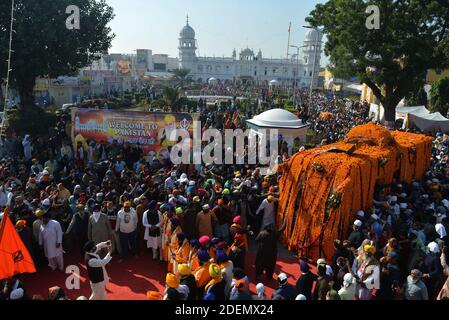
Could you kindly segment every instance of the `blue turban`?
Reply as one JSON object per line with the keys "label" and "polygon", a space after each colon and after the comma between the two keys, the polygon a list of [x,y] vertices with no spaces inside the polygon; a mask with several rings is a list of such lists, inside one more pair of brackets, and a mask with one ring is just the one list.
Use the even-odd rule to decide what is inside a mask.
{"label": "blue turban", "polygon": [[300,263],[300,268],[301,272],[307,273],[308,271],[309,273],[309,269],[310,269],[308,264],[306,263],[308,262],[302,261]]}
{"label": "blue turban", "polygon": [[179,243],[183,243],[186,237],[184,233],[181,232],[177,234],[177,238]]}
{"label": "blue turban", "polygon": [[220,238],[215,237],[213,238],[212,239],[210,243],[213,247],[214,246],[221,242]]}
{"label": "blue turban", "polygon": [[224,263],[225,262],[229,260],[228,255],[222,250],[217,250],[216,253],[216,260],[218,264]]}
{"label": "blue turban", "polygon": [[190,246],[192,247],[199,248],[200,246],[200,244],[198,240],[197,239],[193,239],[191,240],[190,241]]}
{"label": "blue turban", "polygon": [[199,250],[197,254],[197,256],[200,262],[206,262],[210,260],[210,256],[208,252],[205,250]]}
{"label": "blue turban", "polygon": [[180,224],[179,219],[176,217],[174,217],[170,219],[171,223],[174,228],[178,227]]}
{"label": "blue turban", "polygon": [[148,207],[149,210],[154,210],[156,208],[157,202],[154,200],[153,200],[149,202]]}

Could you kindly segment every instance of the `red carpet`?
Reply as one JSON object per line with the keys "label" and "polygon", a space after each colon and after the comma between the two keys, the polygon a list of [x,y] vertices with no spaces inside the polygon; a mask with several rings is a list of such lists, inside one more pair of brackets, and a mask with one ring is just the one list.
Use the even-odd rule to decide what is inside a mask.
{"label": "red carpet", "polygon": [[[118,258],[114,258],[106,268],[110,278],[110,282],[107,287],[109,300],[146,300],[146,292],[151,290],[156,291],[163,292],[165,283],[166,269],[166,263],[158,262],[153,261],[147,251],[144,256],[137,257],[131,257],[126,261],[122,263],[117,262]],[[58,271],[51,272],[49,268],[41,268],[37,274],[27,275],[23,275],[20,277],[24,282],[27,291],[30,296],[37,294],[41,295],[46,299],[48,295],[48,288],[55,286],[62,287],[71,300],[81,296],[89,297],[91,293],[90,285],[86,278],[88,273],[84,265],[79,263],[80,257],[76,258],[72,255],[64,255],[65,265],[75,265],[79,267],[80,271],[80,283],[81,285],[79,290],[68,290],[65,284],[66,280],[69,275]],[[299,273],[299,267],[296,259],[292,258],[279,258],[277,264],[275,271],[276,274],[283,272],[287,274],[289,278],[289,282],[294,285],[298,279]],[[247,256],[247,264],[246,271],[249,276],[251,283],[251,291],[255,293],[254,267],[255,253],[250,252]],[[271,298],[272,292],[277,286],[276,280],[266,280],[263,276],[260,281],[266,286],[266,294]]]}

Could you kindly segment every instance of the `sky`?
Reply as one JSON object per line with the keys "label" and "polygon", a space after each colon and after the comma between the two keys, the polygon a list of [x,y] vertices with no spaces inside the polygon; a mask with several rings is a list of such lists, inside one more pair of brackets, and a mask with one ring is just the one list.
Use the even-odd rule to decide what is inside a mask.
{"label": "sky", "polygon": [[[152,49],[154,54],[168,54],[173,57],[178,57],[178,43],[179,33],[186,23],[186,18],[188,14],[190,24],[195,30],[199,49],[196,53],[202,56],[231,56],[234,48],[239,52],[243,48],[249,47],[256,52],[261,49],[264,57],[285,58],[287,53],[288,29],[289,22],[292,21],[291,38],[291,44],[301,46],[307,29],[301,27],[306,25],[305,19],[316,4],[326,2],[324,0],[198,0],[105,0],[108,4],[114,8],[115,17],[110,26],[116,35],[109,53],[132,53],[137,49]],[[291,54],[295,50],[291,47]]]}

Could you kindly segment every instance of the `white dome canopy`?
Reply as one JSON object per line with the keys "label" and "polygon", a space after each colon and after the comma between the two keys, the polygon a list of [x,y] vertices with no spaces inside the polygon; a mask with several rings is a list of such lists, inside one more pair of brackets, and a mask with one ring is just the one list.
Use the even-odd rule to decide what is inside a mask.
{"label": "white dome canopy", "polygon": [[180,38],[187,39],[195,39],[195,32],[193,28],[187,23],[187,25],[181,30],[180,34]]}
{"label": "white dome canopy", "polygon": [[275,80],[272,80],[268,83],[271,85],[275,85],[279,84],[279,81],[274,79]]}
{"label": "white dome canopy", "polygon": [[318,36],[318,41],[321,41],[322,39],[322,35],[318,30],[314,29],[309,29],[306,33],[305,37],[305,41],[317,42],[317,38]]}
{"label": "white dome canopy", "polygon": [[299,128],[304,126],[301,120],[294,114],[290,112],[283,109],[271,109],[256,116],[251,120],[248,121],[248,122],[260,127],[265,127],[286,128]]}
{"label": "white dome canopy", "polygon": [[208,82],[211,83],[217,83],[218,81],[216,78],[212,77],[208,79]]}

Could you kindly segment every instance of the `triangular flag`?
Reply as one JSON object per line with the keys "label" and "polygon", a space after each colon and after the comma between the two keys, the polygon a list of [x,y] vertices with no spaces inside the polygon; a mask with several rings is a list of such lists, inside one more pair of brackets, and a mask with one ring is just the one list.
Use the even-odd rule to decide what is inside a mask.
{"label": "triangular flag", "polygon": [[31,256],[16,230],[9,217],[8,210],[7,208],[4,212],[0,228],[0,279],[9,278],[17,274],[26,273],[35,273],[36,269],[33,260]]}

